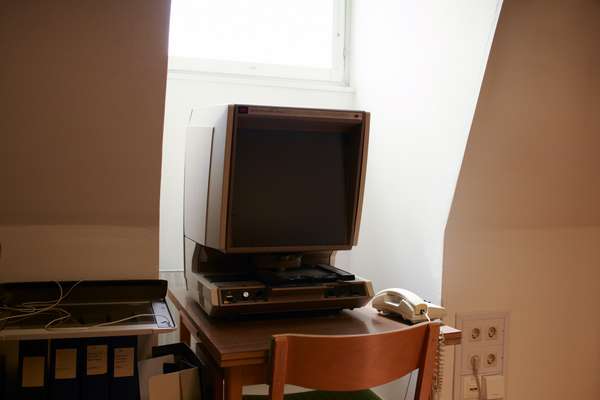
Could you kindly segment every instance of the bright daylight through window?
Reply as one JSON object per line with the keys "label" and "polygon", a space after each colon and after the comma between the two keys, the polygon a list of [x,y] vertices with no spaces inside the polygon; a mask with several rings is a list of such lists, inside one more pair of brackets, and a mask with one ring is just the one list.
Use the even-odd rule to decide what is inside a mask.
{"label": "bright daylight through window", "polygon": [[200,72],[218,74],[228,74],[334,82],[342,84],[344,80],[344,60],[346,5],[345,0],[305,0],[297,2],[274,0],[221,0],[217,1],[199,0],[172,0],[169,45],[169,71]]}

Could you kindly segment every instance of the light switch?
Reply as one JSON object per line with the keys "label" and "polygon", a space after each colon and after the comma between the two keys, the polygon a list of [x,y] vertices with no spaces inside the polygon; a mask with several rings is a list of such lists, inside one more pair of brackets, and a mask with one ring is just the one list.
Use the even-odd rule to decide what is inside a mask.
{"label": "light switch", "polygon": [[489,400],[494,400],[503,399],[505,395],[504,376],[502,375],[492,375],[488,376],[482,376],[482,390],[484,395],[484,399]]}

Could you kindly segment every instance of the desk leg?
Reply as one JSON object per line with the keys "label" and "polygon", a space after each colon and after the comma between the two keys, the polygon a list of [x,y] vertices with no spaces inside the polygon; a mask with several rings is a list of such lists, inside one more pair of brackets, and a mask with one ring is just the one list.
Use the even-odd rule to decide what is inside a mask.
{"label": "desk leg", "polygon": [[268,371],[267,364],[261,364],[241,365],[224,369],[225,387],[225,400],[238,400],[242,399],[242,390],[244,385],[249,385],[264,384],[268,382]]}
{"label": "desk leg", "polygon": [[242,379],[242,368],[231,367],[233,368],[225,368],[225,400],[242,400],[242,390],[243,386]]}
{"label": "desk leg", "polygon": [[185,323],[184,318],[180,315],[179,319],[179,323],[180,335],[179,333],[180,338],[180,342],[182,342],[188,345],[189,346],[191,346],[191,334],[188,328]]}
{"label": "desk leg", "polygon": [[208,384],[212,385],[212,391],[214,392],[214,396],[211,400],[224,400],[224,376],[223,369],[217,366],[215,362],[212,358],[209,353],[201,342],[199,342],[195,349],[197,355],[206,366],[206,378],[210,383]]}

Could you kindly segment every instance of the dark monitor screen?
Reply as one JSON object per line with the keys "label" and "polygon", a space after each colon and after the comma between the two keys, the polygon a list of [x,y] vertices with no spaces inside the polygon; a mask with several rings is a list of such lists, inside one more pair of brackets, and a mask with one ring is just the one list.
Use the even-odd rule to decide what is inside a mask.
{"label": "dark monitor screen", "polygon": [[313,130],[306,131],[300,130],[241,128],[236,130],[233,147],[232,176],[230,190],[229,238],[231,247],[335,246],[350,244],[355,208],[358,164],[360,159],[360,130],[344,127],[343,129]]}

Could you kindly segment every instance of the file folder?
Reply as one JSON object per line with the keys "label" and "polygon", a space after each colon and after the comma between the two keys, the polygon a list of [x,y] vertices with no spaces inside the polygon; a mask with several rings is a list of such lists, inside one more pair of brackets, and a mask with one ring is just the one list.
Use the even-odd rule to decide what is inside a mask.
{"label": "file folder", "polygon": [[83,340],[82,350],[83,356],[83,361],[81,364],[81,399],[90,400],[110,400],[109,394],[110,382],[109,368],[110,364],[109,355],[109,339],[105,338],[91,338]]}
{"label": "file folder", "polygon": [[50,374],[49,378],[50,386],[50,400],[80,400],[80,378],[82,370],[81,365],[82,362],[81,339],[63,339],[61,340],[52,340],[50,346]]}
{"label": "file folder", "polygon": [[139,391],[137,361],[137,336],[126,336],[124,337],[115,337],[111,338],[111,363],[110,400],[139,400]]}
{"label": "file folder", "polygon": [[48,344],[48,340],[32,340],[30,341],[19,341],[19,348],[18,379],[18,398],[29,400],[47,400],[47,370]]}

